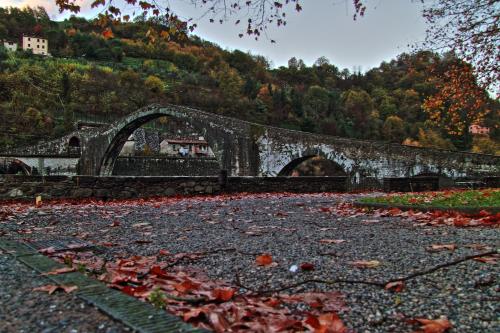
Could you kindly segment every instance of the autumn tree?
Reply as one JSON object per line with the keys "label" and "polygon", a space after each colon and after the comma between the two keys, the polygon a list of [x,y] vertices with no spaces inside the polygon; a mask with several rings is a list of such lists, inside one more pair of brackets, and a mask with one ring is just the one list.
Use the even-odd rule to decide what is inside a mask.
{"label": "autumn tree", "polygon": [[[444,129],[449,135],[460,138],[463,141],[467,141],[468,129],[471,124],[481,124],[485,116],[490,111],[487,107],[487,95],[485,91],[477,85],[473,70],[471,65],[461,62],[454,62],[434,79],[438,91],[433,95],[428,97],[424,102],[422,106],[427,113],[432,124]],[[462,142],[462,144],[467,144],[467,142]]]}
{"label": "autumn tree", "polygon": [[385,139],[392,142],[400,143],[404,137],[405,133],[404,122],[402,119],[397,116],[389,116],[385,121],[382,129],[382,133]]}
{"label": "autumn tree", "polygon": [[500,94],[499,88],[500,74],[498,65],[500,61],[500,0],[477,0],[471,1],[441,0],[431,2],[424,10],[423,15],[429,24],[425,46],[437,50],[453,51],[460,58],[472,64],[484,88],[488,87],[497,94]]}

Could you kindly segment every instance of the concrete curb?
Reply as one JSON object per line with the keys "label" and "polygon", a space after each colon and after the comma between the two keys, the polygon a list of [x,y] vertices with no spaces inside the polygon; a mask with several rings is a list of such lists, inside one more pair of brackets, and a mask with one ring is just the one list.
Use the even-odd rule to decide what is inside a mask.
{"label": "concrete curb", "polygon": [[481,211],[484,210],[492,214],[500,213],[500,207],[482,207],[478,208],[462,207],[451,208],[442,206],[443,207],[430,207],[418,205],[398,205],[378,203],[367,203],[356,201],[352,204],[357,207],[361,207],[381,209],[387,209],[396,208],[400,209],[404,211],[412,210],[423,211],[430,211],[455,212],[469,214],[477,214]]}
{"label": "concrete curb", "polygon": [[[104,283],[77,272],[72,272],[63,274],[45,276],[56,284],[75,285],[77,286],[76,296],[93,305],[112,318],[141,333],[170,333],[193,332],[200,333],[209,331],[196,328],[182,321],[179,317],[169,314],[164,310],[156,308],[149,304],[144,303],[133,297],[116,290],[107,287]],[[29,245],[0,237],[0,248],[16,258],[19,261],[31,268],[40,273],[45,273],[65,266],[39,253]]]}

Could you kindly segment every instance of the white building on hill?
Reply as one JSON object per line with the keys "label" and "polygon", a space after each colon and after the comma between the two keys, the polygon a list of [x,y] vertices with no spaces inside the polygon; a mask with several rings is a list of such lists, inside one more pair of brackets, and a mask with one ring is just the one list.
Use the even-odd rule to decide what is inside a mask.
{"label": "white building on hill", "polygon": [[18,46],[17,43],[10,41],[3,41],[3,45],[8,51],[12,51],[13,52],[17,51]]}
{"label": "white building on hill", "polygon": [[49,40],[38,37],[27,36],[23,36],[22,42],[22,46],[23,50],[30,50],[34,53],[32,54],[43,55],[49,55],[48,48],[48,41]]}

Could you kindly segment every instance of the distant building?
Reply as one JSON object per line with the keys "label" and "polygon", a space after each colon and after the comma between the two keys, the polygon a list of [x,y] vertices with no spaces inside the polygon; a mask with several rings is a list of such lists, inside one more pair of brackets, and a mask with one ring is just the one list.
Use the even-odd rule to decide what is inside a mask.
{"label": "distant building", "polygon": [[22,47],[24,51],[31,50],[34,54],[41,55],[49,55],[48,48],[48,40],[43,38],[28,36],[23,36],[22,43]]}
{"label": "distant building", "polygon": [[160,154],[171,156],[194,157],[214,157],[213,153],[207,142],[203,137],[199,137],[198,140],[192,139],[164,139],[160,144]]}
{"label": "distant building", "polygon": [[3,45],[8,51],[12,51],[13,52],[17,51],[18,45],[16,42],[8,41],[3,41]]}
{"label": "distant building", "polygon": [[119,152],[119,156],[134,156],[135,154],[135,138],[133,134],[129,136],[129,137],[125,143],[120,153]]}
{"label": "distant building", "polygon": [[490,128],[481,126],[479,125],[474,124],[469,126],[469,133],[473,134],[474,135],[488,135],[490,132]]}

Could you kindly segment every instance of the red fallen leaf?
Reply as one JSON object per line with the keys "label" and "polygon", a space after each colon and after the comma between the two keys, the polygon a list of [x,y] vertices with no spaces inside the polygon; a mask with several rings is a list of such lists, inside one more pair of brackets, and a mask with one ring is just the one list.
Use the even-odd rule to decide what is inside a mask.
{"label": "red fallen leaf", "polygon": [[435,252],[445,250],[453,251],[456,249],[456,245],[454,244],[433,244],[425,249],[430,252]]}
{"label": "red fallen leaf", "polygon": [[169,256],[171,253],[167,250],[161,249],[158,254],[160,256]]}
{"label": "red fallen leaf", "polygon": [[110,226],[112,227],[116,227],[120,226],[120,221],[116,220],[115,221],[114,220]]}
{"label": "red fallen leaf", "polygon": [[280,216],[284,217],[288,216],[288,214],[284,212],[278,212],[277,211],[276,216]]}
{"label": "red fallen leaf", "polygon": [[272,298],[268,300],[263,303],[267,305],[267,306],[274,307],[272,308],[279,306],[282,302],[280,300],[273,298]]}
{"label": "red fallen leaf", "polygon": [[386,290],[390,290],[396,292],[401,292],[404,288],[405,285],[403,281],[395,281],[386,284],[385,287]]}
{"label": "red fallen leaf", "polygon": [[311,316],[310,314],[304,322],[305,324],[313,329],[315,333],[343,333],[347,332],[347,327],[343,323],[336,313],[327,313],[321,315],[318,317]]}
{"label": "red fallen leaf", "polygon": [[330,212],[333,210],[329,207],[320,207],[320,211],[323,212]]}
{"label": "red fallen leaf", "polygon": [[52,254],[56,252],[54,247],[50,246],[52,247],[45,248],[38,250],[39,253],[44,254]]}
{"label": "red fallen leaf", "polygon": [[445,332],[449,329],[452,328],[452,324],[450,323],[446,317],[442,317],[439,319],[435,320],[431,320],[423,318],[416,318],[415,321],[422,325],[421,330],[416,332],[429,333],[441,333]]}
{"label": "red fallen leaf", "polygon": [[79,288],[75,285],[60,285],[59,287],[63,289],[65,293],[70,293],[78,289]]}
{"label": "red fallen leaf", "polygon": [[268,254],[263,254],[258,256],[257,255],[256,261],[257,265],[262,266],[267,266],[272,264],[273,260],[272,261],[272,256]]}
{"label": "red fallen leaf", "polygon": [[33,288],[33,291],[37,291],[48,292],[49,295],[54,293],[58,288],[59,290],[59,286],[55,285],[44,285],[39,287]]}
{"label": "red fallen leaf", "polygon": [[187,312],[183,314],[183,320],[187,322],[188,321],[193,318],[196,318],[205,313],[205,309],[203,308],[193,308],[195,309],[191,309]]}
{"label": "red fallen leaf", "polygon": [[157,275],[159,277],[167,277],[167,272],[160,267],[161,266],[156,265],[152,267],[151,268],[149,273],[152,274]]}
{"label": "red fallen leaf", "polygon": [[492,255],[490,256],[486,256],[482,257],[474,258],[474,260],[485,263],[490,264],[496,264],[497,260],[498,260],[498,256]]}
{"label": "red fallen leaf", "polygon": [[148,287],[146,286],[139,286],[135,287],[128,285],[121,289],[121,291],[131,296],[136,296],[136,294],[141,293],[142,293],[148,290]]}
{"label": "red fallen leaf", "polygon": [[320,329],[321,327],[321,325],[317,317],[311,315],[307,315],[309,316],[305,319],[304,323],[309,326],[315,330]]}
{"label": "red fallen leaf", "polygon": [[321,325],[327,329],[326,332],[331,333],[344,333],[348,330],[347,329],[340,318],[339,318],[337,314],[333,313],[329,313],[331,314],[323,314],[319,316],[319,320]]}
{"label": "red fallen leaf", "polygon": [[378,267],[381,263],[379,261],[375,260],[372,260],[368,261],[358,261],[350,262],[350,264],[359,268],[374,268]]}
{"label": "red fallen leaf", "polygon": [[311,263],[305,262],[300,265],[300,268],[304,271],[311,271],[315,269],[314,265]]}
{"label": "red fallen leaf", "polygon": [[185,293],[189,292],[193,290],[197,290],[199,288],[200,284],[198,283],[196,283],[188,279],[187,278],[184,282],[174,285],[174,288],[181,293]]}
{"label": "red fallen leaf", "polygon": [[102,246],[109,247],[113,247],[117,245],[111,242],[103,242],[99,244]]}
{"label": "red fallen leaf", "polygon": [[70,272],[74,272],[75,270],[75,268],[71,267],[63,267],[44,273],[40,274],[43,276],[50,275],[55,275],[62,274]]}
{"label": "red fallen leaf", "polygon": [[78,289],[78,287],[74,285],[44,285],[46,286],[42,286],[34,288],[33,291],[37,291],[48,292],[49,295],[53,294],[56,290],[61,289],[66,293],[70,293]]}
{"label": "red fallen leaf", "polygon": [[227,321],[221,314],[213,312],[211,312],[208,317],[215,331],[219,333],[220,332],[226,332],[230,328],[230,324]]}
{"label": "red fallen leaf", "polygon": [[340,239],[322,239],[318,242],[325,244],[338,244],[342,243],[347,241],[346,240]]}
{"label": "red fallen leaf", "polygon": [[218,289],[214,289],[211,293],[211,299],[219,301],[226,302],[232,299],[235,293],[235,290],[230,288],[216,288]]}

